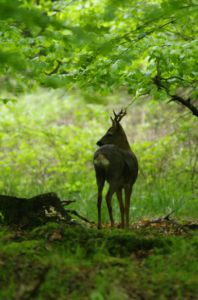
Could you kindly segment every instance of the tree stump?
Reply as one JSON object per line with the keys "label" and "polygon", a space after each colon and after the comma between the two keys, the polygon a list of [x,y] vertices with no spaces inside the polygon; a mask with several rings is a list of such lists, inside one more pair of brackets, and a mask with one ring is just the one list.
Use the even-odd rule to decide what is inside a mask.
{"label": "tree stump", "polygon": [[54,222],[60,222],[60,221],[65,223],[71,221],[71,216],[67,213],[62,204],[60,199],[58,198],[56,193],[51,192],[46,194],[39,195],[29,199],[23,198],[19,198],[11,196],[0,195],[0,212],[3,216],[3,218],[0,217],[5,225],[22,224],[28,224],[28,227],[33,227],[38,226],[44,223],[49,221]]}

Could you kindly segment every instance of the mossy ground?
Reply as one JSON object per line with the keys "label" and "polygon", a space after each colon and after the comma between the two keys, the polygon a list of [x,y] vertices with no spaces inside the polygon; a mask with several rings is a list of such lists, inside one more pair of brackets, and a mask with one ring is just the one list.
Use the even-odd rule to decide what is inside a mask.
{"label": "mossy ground", "polygon": [[107,229],[100,230],[80,227],[74,227],[70,225],[61,225],[49,223],[30,232],[26,231],[14,231],[7,227],[1,227],[0,274],[0,299],[68,299],[75,300],[80,299],[101,300],[106,299],[110,300],[135,299],[198,299],[198,294],[198,237],[196,233],[192,233],[179,236],[174,236],[156,233],[154,229],[115,230]]}

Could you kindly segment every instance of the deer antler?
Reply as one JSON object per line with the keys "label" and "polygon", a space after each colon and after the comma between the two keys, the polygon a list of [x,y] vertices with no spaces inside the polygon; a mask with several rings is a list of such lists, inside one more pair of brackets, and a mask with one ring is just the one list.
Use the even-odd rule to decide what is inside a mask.
{"label": "deer antler", "polygon": [[127,114],[126,111],[126,109],[123,110],[122,108],[121,110],[117,115],[113,109],[113,111],[115,118],[114,116],[114,120],[111,116],[111,119],[114,126],[115,124],[116,123],[120,123],[121,119]]}

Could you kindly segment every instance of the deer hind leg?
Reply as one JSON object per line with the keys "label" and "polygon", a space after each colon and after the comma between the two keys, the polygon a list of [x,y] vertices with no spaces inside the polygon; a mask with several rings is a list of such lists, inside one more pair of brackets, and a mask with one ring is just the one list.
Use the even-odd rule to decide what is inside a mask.
{"label": "deer hind leg", "polygon": [[98,214],[98,229],[101,229],[101,209],[102,197],[102,193],[105,181],[103,178],[97,178],[98,194],[97,202]]}
{"label": "deer hind leg", "polygon": [[107,193],[106,196],[106,201],[108,209],[111,222],[111,227],[114,227],[114,223],[112,211],[112,207],[111,203],[112,201],[112,197],[116,190],[116,186],[112,184],[109,184],[109,188]]}
{"label": "deer hind leg", "polygon": [[122,189],[120,188],[116,190],[116,194],[119,202],[120,211],[121,215],[121,228],[124,229],[125,227],[124,215],[125,211],[123,200],[122,195]]}
{"label": "deer hind leg", "polygon": [[129,219],[130,205],[130,201],[132,190],[132,185],[129,185],[129,186],[125,188],[125,207],[126,223],[126,228],[129,228]]}

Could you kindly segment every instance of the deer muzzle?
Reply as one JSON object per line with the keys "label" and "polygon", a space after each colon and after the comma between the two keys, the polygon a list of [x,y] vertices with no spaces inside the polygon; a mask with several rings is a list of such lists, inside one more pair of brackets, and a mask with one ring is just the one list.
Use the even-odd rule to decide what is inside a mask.
{"label": "deer muzzle", "polygon": [[97,143],[97,144],[99,147],[103,146],[102,142],[99,140]]}

